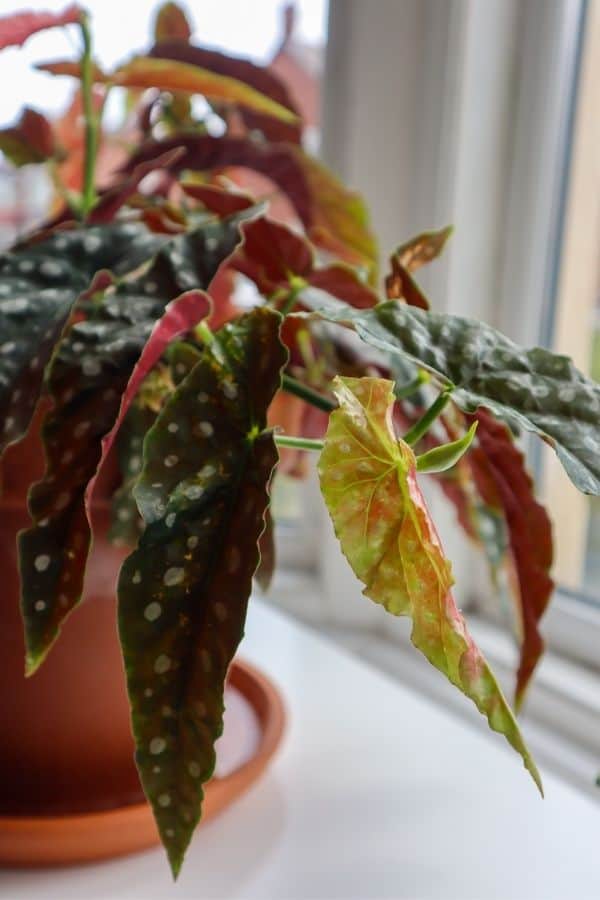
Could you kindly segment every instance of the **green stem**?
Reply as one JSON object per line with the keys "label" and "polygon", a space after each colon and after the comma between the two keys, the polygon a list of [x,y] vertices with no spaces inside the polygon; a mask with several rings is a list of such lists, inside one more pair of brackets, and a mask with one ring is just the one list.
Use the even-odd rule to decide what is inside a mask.
{"label": "green stem", "polygon": [[403,437],[403,440],[410,445],[416,444],[427,432],[441,413],[447,404],[450,398],[452,388],[448,388],[441,393],[424,414],[406,433]]}
{"label": "green stem", "polygon": [[85,125],[84,183],[82,196],[81,213],[84,219],[96,203],[95,177],[95,169],[98,140],[98,120],[93,109],[93,71],[91,34],[87,15],[83,14],[80,25],[83,41],[83,51],[81,59],[81,84]]}
{"label": "green stem", "polygon": [[282,387],[285,392],[292,394],[302,399],[311,405],[326,412],[331,412],[337,408],[337,404],[333,401],[288,375],[284,374],[282,377]]}
{"label": "green stem", "polygon": [[324,442],[320,440],[304,438],[275,434],[274,436],[275,442],[278,446],[297,449],[322,452],[324,446]]}
{"label": "green stem", "polygon": [[290,281],[290,290],[286,297],[279,308],[279,311],[284,318],[291,312],[295,304],[299,294],[307,285],[306,281],[299,277],[293,276]]}
{"label": "green stem", "polygon": [[214,334],[205,320],[203,320],[194,327],[194,333],[203,344],[208,347],[214,340]]}
{"label": "green stem", "polygon": [[400,387],[396,386],[395,395],[398,400],[407,398],[411,396],[423,385],[429,382],[431,377],[427,370],[419,369],[416,377],[406,384]]}

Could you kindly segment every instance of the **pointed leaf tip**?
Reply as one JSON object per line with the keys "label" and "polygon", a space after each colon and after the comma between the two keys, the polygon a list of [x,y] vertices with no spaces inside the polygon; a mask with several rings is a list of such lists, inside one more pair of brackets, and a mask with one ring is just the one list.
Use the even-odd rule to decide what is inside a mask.
{"label": "pointed leaf tip", "polygon": [[539,774],[520,733],[517,723],[487,663],[469,635],[466,624],[451,595],[452,574],[416,479],[416,462],[412,449],[395,435],[392,420],[394,399],[392,382],[376,378],[338,378],[333,383],[340,407],[331,413],[323,451],[318,466],[322,493],[343,551],[355,573],[365,586],[364,593],[394,615],[411,617],[413,625],[411,638],[416,648],[457,687],[473,701],[492,729],[502,734],[520,755],[538,788],[542,790]]}

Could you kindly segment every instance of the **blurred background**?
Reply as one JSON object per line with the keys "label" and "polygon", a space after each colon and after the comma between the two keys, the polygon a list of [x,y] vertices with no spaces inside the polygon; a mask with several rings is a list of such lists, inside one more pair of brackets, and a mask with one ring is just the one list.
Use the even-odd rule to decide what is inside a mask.
{"label": "blurred background", "polygon": [[[393,247],[414,233],[452,223],[456,229],[448,252],[422,279],[436,310],[482,317],[524,344],[542,344],[571,355],[582,370],[600,380],[599,264],[600,230],[600,0],[254,0],[189,0],[184,5],[195,27],[194,41],[272,66],[287,83],[308,124],[307,144],[369,202],[384,261]],[[396,624],[363,601],[326,525],[313,482],[304,485],[288,483],[276,497],[283,571],[292,577],[290,589],[280,580],[279,600],[315,624],[396,639]],[[545,624],[550,647],[564,657],[597,670],[600,623],[600,504],[576,493],[550,456],[538,450],[530,455],[531,468],[554,521],[557,550],[555,573],[561,593]],[[21,50],[6,50],[0,57],[0,128],[12,122],[25,102],[56,118],[67,111],[73,86],[32,69],[32,63],[73,55],[68,28],[37,35]],[[109,67],[149,43],[156,0],[89,0],[98,62]],[[5,247],[45,215],[50,189],[34,166],[15,171],[0,161],[0,243]],[[491,601],[487,577],[435,496],[431,499],[454,565],[461,604],[491,623],[503,615]],[[29,0],[29,9],[62,9],[65,0]],[[111,95],[108,122],[121,120],[117,90]],[[0,0],[3,15],[22,5]]]}

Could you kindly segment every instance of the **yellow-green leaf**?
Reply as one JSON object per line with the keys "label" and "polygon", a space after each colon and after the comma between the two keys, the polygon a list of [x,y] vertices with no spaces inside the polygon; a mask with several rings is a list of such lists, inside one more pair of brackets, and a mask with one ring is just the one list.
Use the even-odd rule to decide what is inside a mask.
{"label": "yellow-green leaf", "polygon": [[169,60],[147,57],[136,57],[110,76],[111,83],[124,87],[141,89],[152,88],[168,91],[184,91],[201,94],[211,100],[236,104],[287,122],[295,122],[298,118],[292,111],[235,78],[220,75],[192,64]]}
{"label": "yellow-green leaf", "polygon": [[494,730],[503,734],[518,753],[541,791],[541,780],[511,711],[487,663],[473,641],[451,594],[452,573],[416,480],[416,459],[409,445],[395,436],[392,421],[394,398],[392,381],[375,378],[338,378],[334,381],[334,390],[340,406],[331,415],[319,466],[321,489],[343,551],[357,577],[365,584],[364,593],[394,615],[411,617],[413,625],[411,639],[416,648],[455,685],[472,700]]}

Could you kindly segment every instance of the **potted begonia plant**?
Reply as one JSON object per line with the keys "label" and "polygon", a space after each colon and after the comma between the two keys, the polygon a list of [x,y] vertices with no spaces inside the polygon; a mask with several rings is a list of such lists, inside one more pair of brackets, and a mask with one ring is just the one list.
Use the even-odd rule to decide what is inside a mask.
{"label": "potted begonia plant", "polygon": [[[0,257],[0,391],[5,521],[11,519],[10,543],[3,532],[5,566],[13,565],[16,528],[27,675],[42,680],[47,667],[64,652],[71,622],[86,621],[85,655],[76,662],[83,671],[114,611],[94,596],[79,608],[93,530],[106,585],[117,579],[119,637],[126,671],[137,771],[176,876],[202,809],[203,787],[213,772],[227,673],[241,638],[253,576],[267,585],[274,560],[268,491],[282,453],[317,451],[321,490],[343,552],[371,600],[412,621],[412,642],[512,744],[541,791],[541,781],[513,714],[451,595],[452,574],[421,492],[420,479],[433,476],[453,504],[468,537],[480,545],[494,568],[509,566],[518,614],[520,653],[515,698],[519,705],[544,647],[537,627],[551,596],[552,535],[548,516],[536,499],[515,434],[532,432],[553,447],[572,481],[585,493],[600,493],[600,389],[565,358],[539,348],[523,349],[483,322],[433,312],[413,273],[443,250],[450,229],[419,235],[398,248],[380,293],[376,246],[361,199],[301,149],[302,125],[290,93],[271,70],[194,45],[184,12],[169,2],[158,13],[153,48],[107,73],[93,59],[88,15],[75,5],[60,14],[20,13],[0,20],[0,48],[22,44],[32,33],[54,26],[80,30],[81,58],[42,64],[44,71],[80,80],[70,147],[60,145],[66,131],[31,108],[0,134],[0,148],[15,165],[47,165],[59,197],[47,222]],[[127,118],[119,135],[101,129],[102,108],[115,87],[127,93]],[[256,303],[245,310],[237,301],[241,277],[256,285]],[[293,411],[300,433],[286,434],[278,424],[282,406]],[[117,659],[106,659],[106,682],[122,678]],[[1,601],[18,609],[16,579]],[[118,547],[112,552],[104,540],[107,530]],[[274,216],[271,199],[286,200]],[[69,703],[67,690],[51,702]],[[97,159],[106,170],[99,187]]]}

